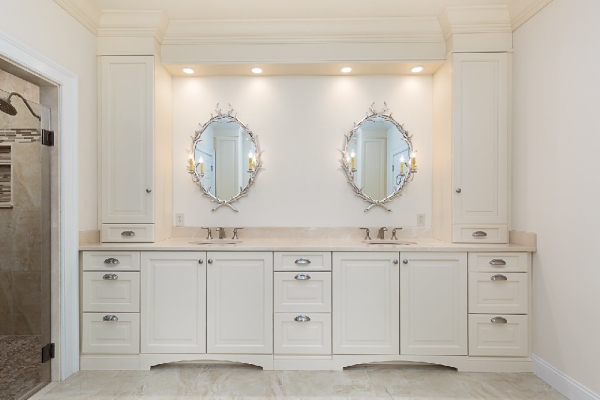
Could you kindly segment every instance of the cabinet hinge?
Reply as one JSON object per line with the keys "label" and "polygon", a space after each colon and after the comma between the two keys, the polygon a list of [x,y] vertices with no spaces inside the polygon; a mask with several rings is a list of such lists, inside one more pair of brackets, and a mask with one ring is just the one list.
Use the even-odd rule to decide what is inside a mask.
{"label": "cabinet hinge", "polygon": [[50,343],[48,344],[42,348],[42,363],[45,363],[50,360],[50,359],[55,358],[55,345],[54,343]]}
{"label": "cabinet hinge", "polygon": [[48,146],[54,146],[54,131],[47,130],[43,129],[42,132],[42,144]]}

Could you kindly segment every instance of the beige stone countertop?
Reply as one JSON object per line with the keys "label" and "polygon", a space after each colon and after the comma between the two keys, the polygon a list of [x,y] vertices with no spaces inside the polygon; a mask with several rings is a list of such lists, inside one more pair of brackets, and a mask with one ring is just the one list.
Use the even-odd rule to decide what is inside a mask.
{"label": "beige stone countertop", "polygon": [[368,244],[356,239],[326,238],[250,238],[246,239],[242,237],[240,242],[233,244],[218,244],[219,239],[212,239],[216,244],[196,244],[203,239],[195,238],[176,238],[153,243],[92,243],[79,246],[81,251],[291,251],[358,251],[362,252],[379,251],[420,251],[433,252],[440,251],[463,252],[535,252],[537,247],[512,244],[483,244],[452,243],[431,239],[399,239],[412,243],[407,245],[393,244]]}

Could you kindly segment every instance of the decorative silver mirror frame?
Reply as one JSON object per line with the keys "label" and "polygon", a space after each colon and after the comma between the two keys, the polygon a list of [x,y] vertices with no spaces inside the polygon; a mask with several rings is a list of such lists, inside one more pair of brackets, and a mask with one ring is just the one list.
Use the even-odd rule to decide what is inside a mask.
{"label": "decorative silver mirror frame", "polygon": [[[238,201],[241,197],[246,196],[250,187],[254,184],[258,171],[262,168],[261,155],[257,136],[249,129],[247,124],[242,123],[238,118],[230,103],[228,112],[222,112],[217,102],[215,109],[216,115],[211,114],[211,118],[205,123],[200,125],[200,129],[195,131],[195,136],[192,137],[192,148],[191,152],[193,159],[193,168],[188,171],[192,178],[192,181],[198,185],[202,192],[203,196],[210,198],[211,202],[218,203],[211,211],[215,211],[221,207],[226,206],[230,207],[234,212],[239,212],[231,203]],[[247,183],[244,187],[240,187],[239,193],[228,200],[224,200],[217,197],[210,192],[210,187],[205,187],[200,179],[202,175],[198,173],[198,163],[195,159],[195,151],[197,143],[204,141],[201,137],[203,133],[211,123],[215,122],[226,119],[228,123],[238,123],[241,127],[249,136],[248,140],[252,141],[255,147],[255,151],[253,163],[253,168],[250,172],[251,174]]]}
{"label": "decorative silver mirror frame", "polygon": [[352,168],[350,162],[349,147],[351,142],[356,139],[356,133],[363,123],[369,121],[374,121],[378,119],[392,123],[402,135],[403,140],[407,142],[409,149],[409,155],[413,154],[412,136],[404,129],[403,125],[398,123],[392,116],[392,112],[388,113],[389,109],[384,101],[384,107],[380,112],[374,109],[375,102],[371,105],[365,117],[357,123],[354,123],[354,128],[345,137],[344,147],[342,151],[341,165],[346,175],[348,181],[356,195],[370,204],[364,211],[366,212],[377,205],[384,208],[389,212],[393,212],[384,204],[401,195],[402,190],[406,184],[411,182],[414,178],[414,174],[417,172],[417,168],[410,168],[410,158],[407,169],[407,173],[403,175],[398,186],[395,191],[384,198],[380,200],[376,200],[363,192],[363,188],[357,187],[354,181],[354,174],[356,170]]}

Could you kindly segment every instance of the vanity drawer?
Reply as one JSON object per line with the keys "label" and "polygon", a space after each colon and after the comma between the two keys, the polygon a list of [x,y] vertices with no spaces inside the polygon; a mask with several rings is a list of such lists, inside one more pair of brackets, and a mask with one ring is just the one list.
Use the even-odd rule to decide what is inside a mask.
{"label": "vanity drawer", "polygon": [[128,242],[136,243],[149,242],[154,242],[154,224],[102,224],[101,231],[101,238],[102,242],[117,242],[121,243]]}
{"label": "vanity drawer", "polygon": [[274,281],[274,312],[331,312],[331,272],[275,272]]}
{"label": "vanity drawer", "polygon": [[453,225],[453,242],[458,243],[508,243],[508,230],[506,225]]}
{"label": "vanity drawer", "polygon": [[110,252],[100,251],[96,252],[92,251],[86,251],[82,253],[82,262],[84,271],[140,271],[140,252]]}
{"label": "vanity drawer", "polygon": [[84,312],[139,312],[140,306],[140,272],[84,272],[82,280],[83,282],[83,292],[82,308]]}
{"label": "vanity drawer", "polygon": [[528,272],[528,253],[522,252],[500,253],[470,253],[468,255],[468,267],[469,271],[480,272]]}
{"label": "vanity drawer", "polygon": [[[524,357],[529,355],[528,340],[528,316],[522,315],[483,315],[473,314],[469,316],[469,356],[487,356]],[[503,322],[505,323],[491,322],[494,320]]]}
{"label": "vanity drawer", "polygon": [[528,314],[528,274],[518,273],[482,273],[470,272],[468,280],[469,313],[495,313],[518,314]]}
{"label": "vanity drawer", "polygon": [[135,313],[117,313],[113,314],[101,313],[83,313],[82,324],[82,353],[105,354],[139,354],[139,339],[140,325],[139,314]]}
{"label": "vanity drawer", "polygon": [[331,271],[331,252],[274,252],[274,263],[275,271]]}
{"label": "vanity drawer", "polygon": [[274,313],[274,353],[278,355],[294,354],[311,355],[330,355],[332,347],[331,340],[331,313]]}

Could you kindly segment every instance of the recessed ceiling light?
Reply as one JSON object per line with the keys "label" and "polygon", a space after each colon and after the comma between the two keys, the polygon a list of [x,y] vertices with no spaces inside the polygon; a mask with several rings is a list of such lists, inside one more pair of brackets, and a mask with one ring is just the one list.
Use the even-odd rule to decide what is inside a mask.
{"label": "recessed ceiling light", "polygon": [[352,68],[350,67],[345,67],[341,69],[341,72],[344,73],[348,73],[352,71]]}
{"label": "recessed ceiling light", "polygon": [[191,68],[183,68],[183,72],[187,74],[193,74],[195,71]]}
{"label": "recessed ceiling light", "polygon": [[263,72],[264,71],[260,68],[256,67],[254,69],[253,67],[251,71],[256,74],[259,74]]}
{"label": "recessed ceiling light", "polygon": [[410,70],[414,73],[419,73],[423,71],[424,69],[424,67],[422,66],[417,66],[415,67],[414,67]]}

